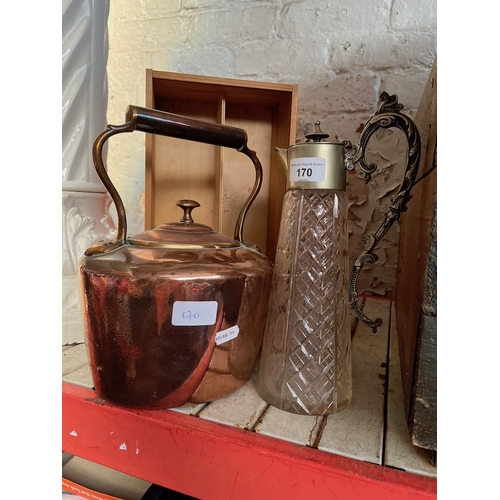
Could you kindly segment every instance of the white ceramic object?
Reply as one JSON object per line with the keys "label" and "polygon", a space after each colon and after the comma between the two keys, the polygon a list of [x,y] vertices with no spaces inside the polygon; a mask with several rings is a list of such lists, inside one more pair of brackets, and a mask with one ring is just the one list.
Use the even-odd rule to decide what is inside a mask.
{"label": "white ceramic object", "polygon": [[81,319],[78,283],[78,263],[86,248],[99,240],[112,237],[115,227],[113,220],[109,213],[109,196],[97,176],[92,160],[92,145],[95,138],[105,128],[108,94],[106,69],[108,54],[108,43],[107,23],[109,12],[109,0],[63,0],[62,5],[62,229],[63,233],[62,276],[62,344],[84,342],[83,324]]}

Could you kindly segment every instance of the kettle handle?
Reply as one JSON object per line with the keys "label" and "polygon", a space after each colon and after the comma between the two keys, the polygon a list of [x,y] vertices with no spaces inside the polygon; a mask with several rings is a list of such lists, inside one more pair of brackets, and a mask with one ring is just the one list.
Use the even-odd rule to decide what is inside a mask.
{"label": "kettle handle", "polygon": [[400,213],[407,210],[406,204],[411,198],[410,191],[414,184],[419,165],[421,146],[419,133],[413,121],[407,116],[399,112],[404,106],[399,103],[396,95],[389,96],[388,92],[382,92],[380,96],[381,105],[375,115],[367,121],[361,133],[359,144],[357,148],[347,141],[343,142],[346,148],[353,151],[346,154],[346,165],[349,170],[354,169],[354,164],[359,162],[361,168],[365,173],[365,182],[369,182],[372,173],[376,171],[377,165],[373,163],[367,165],[364,158],[367,143],[371,136],[380,128],[398,128],[405,133],[408,143],[408,148],[406,162],[406,168],[402,183],[396,195],[392,197],[392,202],[381,225],[373,235],[364,235],[362,239],[365,249],[356,260],[352,270],[349,282],[349,301],[358,318],[370,326],[375,334],[378,327],[382,325],[382,318],[370,320],[359,307],[359,299],[356,289],[356,283],[362,267],[366,263],[373,263],[377,261],[377,256],[372,251],[389,230],[395,221],[399,219]]}
{"label": "kettle handle", "polygon": [[103,149],[106,141],[112,136],[120,133],[131,132],[135,130],[215,145],[235,149],[249,157],[254,164],[256,179],[252,190],[241,210],[235,226],[234,239],[245,246],[259,249],[254,245],[243,242],[243,231],[244,221],[248,210],[258,194],[262,184],[263,173],[261,164],[255,152],[249,149],[247,145],[247,134],[245,130],[239,128],[216,124],[208,123],[163,111],[129,105],[126,111],[126,123],[117,126],[108,124],[106,130],[97,136],[94,142],[92,153],[93,161],[97,174],[108,191],[117,209],[118,221],[117,235],[115,241],[95,245],[86,250],[86,255],[90,255],[109,252],[125,243],[127,234],[127,221],[123,202],[107,173],[102,158]]}

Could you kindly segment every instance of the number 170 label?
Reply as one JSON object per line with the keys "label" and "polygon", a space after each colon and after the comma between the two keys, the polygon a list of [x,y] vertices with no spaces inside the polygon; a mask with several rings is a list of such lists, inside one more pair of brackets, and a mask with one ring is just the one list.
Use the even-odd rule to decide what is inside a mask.
{"label": "number 170 label", "polygon": [[175,326],[207,326],[215,324],[217,315],[218,302],[214,301],[177,301],[173,303],[172,320],[172,324]]}
{"label": "number 170 label", "polygon": [[325,173],[326,161],[324,158],[312,157],[306,157],[302,158],[295,158],[290,160],[290,182],[321,182],[325,180]]}

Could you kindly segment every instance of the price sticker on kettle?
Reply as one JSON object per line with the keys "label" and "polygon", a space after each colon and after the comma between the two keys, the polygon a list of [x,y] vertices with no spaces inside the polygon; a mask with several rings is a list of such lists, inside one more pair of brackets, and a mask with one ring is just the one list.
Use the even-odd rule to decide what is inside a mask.
{"label": "price sticker on kettle", "polygon": [[234,339],[238,336],[239,332],[239,326],[235,325],[227,329],[223,330],[222,330],[217,333],[215,337],[215,343],[218,345],[229,341]]}
{"label": "price sticker on kettle", "polygon": [[177,301],[173,303],[172,321],[172,325],[177,326],[207,326],[214,325],[216,321],[218,304],[217,301]]}
{"label": "price sticker on kettle", "polygon": [[304,157],[300,158],[294,158],[290,160],[290,168],[289,172],[290,176],[290,182],[322,182],[325,180],[326,160],[325,158],[315,157]]}

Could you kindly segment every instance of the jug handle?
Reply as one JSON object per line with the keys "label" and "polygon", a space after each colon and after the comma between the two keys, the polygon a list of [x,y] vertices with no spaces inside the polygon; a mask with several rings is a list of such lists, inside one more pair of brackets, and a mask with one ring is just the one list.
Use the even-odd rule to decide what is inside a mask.
{"label": "jug handle", "polygon": [[126,243],[127,229],[127,223],[126,214],[122,200],[108,175],[102,159],[103,148],[107,140],[114,135],[136,130],[144,132],[194,141],[235,149],[249,157],[254,164],[256,179],[252,190],[241,210],[235,226],[234,239],[244,246],[259,249],[256,245],[244,242],[243,237],[244,221],[248,210],[258,194],[262,184],[263,173],[261,164],[255,152],[249,149],[247,145],[247,134],[245,130],[239,128],[216,124],[208,123],[163,111],[130,105],[126,111],[126,122],[122,125],[108,125],[105,131],[98,135],[94,142],[92,153],[93,161],[97,174],[108,191],[117,209],[118,223],[116,239],[112,242],[95,245],[87,250],[86,255],[108,252]]}
{"label": "jug handle", "polygon": [[411,198],[410,192],[414,184],[419,165],[421,146],[419,133],[413,121],[407,116],[399,112],[404,106],[399,103],[396,95],[389,96],[388,92],[382,92],[380,96],[381,105],[375,115],[367,121],[361,133],[359,143],[357,147],[346,141],[344,143],[345,147],[353,152],[346,153],[346,163],[347,169],[352,170],[357,162],[365,173],[365,182],[368,182],[378,166],[373,163],[367,165],[364,158],[367,143],[371,136],[380,128],[398,128],[404,132],[408,142],[405,174],[397,194],[393,196],[388,210],[381,225],[373,235],[364,235],[362,241],[365,249],[356,260],[352,270],[349,282],[349,301],[358,318],[371,327],[374,334],[382,322],[382,318],[371,320],[364,314],[359,305],[359,298],[356,289],[356,283],[362,267],[366,263],[375,263],[378,257],[372,251],[387,233],[395,221],[399,219],[400,213],[407,210],[406,204]]}

